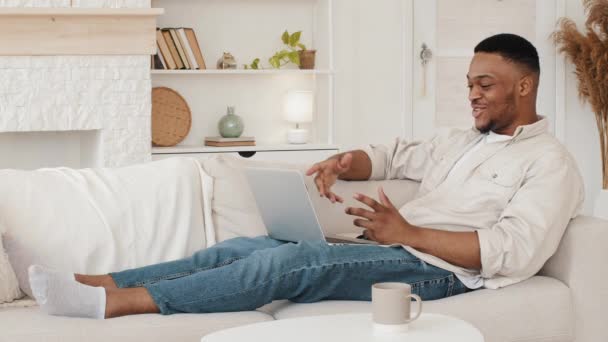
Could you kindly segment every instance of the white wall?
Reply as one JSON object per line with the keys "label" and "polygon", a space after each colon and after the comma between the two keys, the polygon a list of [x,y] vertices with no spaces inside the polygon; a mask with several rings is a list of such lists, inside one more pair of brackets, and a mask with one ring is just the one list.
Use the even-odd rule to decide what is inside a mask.
{"label": "white wall", "polygon": [[[566,131],[565,144],[577,161],[585,182],[586,196],[584,211],[587,215],[593,213],[593,206],[601,188],[601,160],[599,144],[599,136],[593,112],[588,104],[584,105],[578,100],[578,94],[576,78],[573,73],[573,66],[567,63],[566,94]],[[566,16],[575,20],[579,28],[582,28],[585,20],[584,9],[582,5],[582,0],[566,0]]]}
{"label": "white wall", "polygon": [[411,51],[407,44],[411,31],[411,22],[404,22],[404,9],[409,1],[395,0],[382,0],[380,6],[378,1],[360,0],[335,0],[334,20],[335,30],[334,46],[336,78],[335,85],[335,141],[344,148],[354,147],[363,143],[377,143],[388,142],[398,136],[411,136],[411,104],[408,99],[407,84],[405,75],[410,75],[406,70],[411,70],[410,57]]}

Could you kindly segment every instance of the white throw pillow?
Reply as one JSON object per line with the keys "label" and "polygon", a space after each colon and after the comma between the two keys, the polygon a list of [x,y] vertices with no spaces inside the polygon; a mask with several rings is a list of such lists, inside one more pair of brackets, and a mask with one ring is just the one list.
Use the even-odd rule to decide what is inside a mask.
{"label": "white throw pillow", "polygon": [[9,261],[8,256],[5,251],[2,241],[2,236],[1,232],[2,228],[0,228],[0,304],[7,303],[11,302],[24,296],[23,295],[19,288],[19,285],[14,271]]}
{"label": "white throw pillow", "polygon": [[217,242],[236,237],[253,237],[268,234],[256,205],[254,198],[243,170],[244,167],[272,167],[294,169],[305,171],[306,165],[270,162],[251,161],[246,159],[220,155],[202,161],[201,165],[207,174],[212,177],[214,186],[212,206],[213,218]]}
{"label": "white throw pillow", "polygon": [[200,166],[196,160],[189,158],[173,158],[154,162],[119,168],[91,169],[48,168],[33,171],[11,170],[0,170],[0,223],[7,229],[4,238],[5,246],[22,290],[31,296],[26,269],[35,263],[68,272],[92,274],[102,274],[185,257],[206,246]]}

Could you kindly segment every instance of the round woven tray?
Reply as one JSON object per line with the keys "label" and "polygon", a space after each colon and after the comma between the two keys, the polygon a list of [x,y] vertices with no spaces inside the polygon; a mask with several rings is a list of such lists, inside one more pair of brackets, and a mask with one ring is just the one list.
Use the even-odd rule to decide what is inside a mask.
{"label": "round woven tray", "polygon": [[172,89],[165,87],[156,87],[152,89],[152,143],[157,146],[173,146],[181,142],[187,135],[191,127],[191,111],[187,103],[181,95]]}

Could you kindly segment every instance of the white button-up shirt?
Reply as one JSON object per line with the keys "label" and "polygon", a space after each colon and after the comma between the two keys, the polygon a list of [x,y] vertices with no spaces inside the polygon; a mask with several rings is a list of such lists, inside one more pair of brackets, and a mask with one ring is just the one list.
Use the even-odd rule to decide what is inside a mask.
{"label": "white button-up shirt", "polygon": [[[417,196],[400,208],[400,212],[412,225],[450,231],[478,231],[482,270],[466,269],[408,246],[403,247],[424,261],[455,273],[462,279],[482,279],[484,287],[494,289],[519,282],[536,274],[555,251],[570,219],[579,214],[584,198],[583,182],[575,162],[563,145],[547,131],[547,118],[539,117],[539,121],[532,124],[518,127],[511,139],[499,139],[493,143],[479,144],[487,136],[474,128],[469,130],[452,129],[441,132],[428,141],[410,143],[397,139],[393,145],[371,145],[364,148],[372,162],[372,179],[408,179],[421,182]],[[466,159],[461,158],[476,145],[480,145]]]}

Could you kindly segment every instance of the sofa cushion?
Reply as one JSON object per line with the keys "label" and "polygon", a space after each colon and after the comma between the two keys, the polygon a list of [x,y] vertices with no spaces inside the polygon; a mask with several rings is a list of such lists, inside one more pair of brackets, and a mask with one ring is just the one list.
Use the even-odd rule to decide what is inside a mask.
{"label": "sofa cushion", "polygon": [[[214,225],[218,242],[237,237],[244,236],[253,237],[267,234],[266,228],[262,220],[243,169],[247,167],[272,168],[277,168],[297,170],[303,173],[306,171],[307,166],[302,164],[283,163],[263,161],[254,161],[230,156],[220,155],[202,161],[201,165],[205,172],[213,178],[214,188],[213,194],[212,209]],[[305,182],[309,190],[315,191],[318,196],[311,177],[305,177]]]}
{"label": "sofa cushion", "polygon": [[213,187],[212,212],[213,223],[215,230],[216,241],[219,242],[236,237],[244,236],[253,237],[267,234],[266,229],[262,221],[246,179],[242,170],[243,164],[235,158],[224,156],[220,156],[207,159],[201,162],[201,166],[207,174],[213,178]]}
{"label": "sofa cushion", "polygon": [[30,308],[22,308],[0,309],[0,341],[22,342],[29,341],[64,342],[79,341],[98,342],[116,341],[127,342],[131,341],[162,342],[172,341],[189,342],[199,342],[202,336],[215,331],[242,325],[273,320],[271,316],[263,313],[254,311],[234,313],[192,314],[177,314],[169,316],[154,314],[137,315],[103,320],[68,318],[47,315],[41,312],[37,306]]}
{"label": "sofa cushion", "polygon": [[4,237],[5,246],[21,287],[30,297],[27,275],[27,266],[37,263],[68,272],[99,274],[181,258],[189,255],[205,246],[205,238],[200,167],[194,158],[174,158],[150,163],[119,168],[91,169],[50,168],[32,171],[10,170],[0,170],[0,223],[6,230]]}
{"label": "sofa cushion", "polygon": [[[537,276],[520,283],[496,290],[483,289],[435,301],[424,301],[423,312],[445,314],[460,318],[473,324],[483,333],[486,342],[528,341],[545,341],[560,342],[573,341],[574,337],[573,326],[574,312],[571,295],[569,288],[559,281],[548,277]],[[342,301],[326,301],[310,304],[298,304],[285,301],[277,301],[260,309],[271,314],[277,319],[284,319],[305,316],[360,312],[371,312],[371,302]]]}

